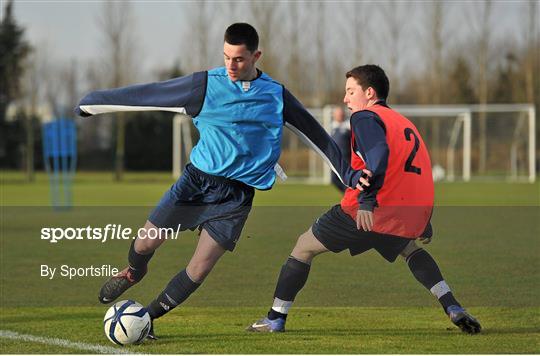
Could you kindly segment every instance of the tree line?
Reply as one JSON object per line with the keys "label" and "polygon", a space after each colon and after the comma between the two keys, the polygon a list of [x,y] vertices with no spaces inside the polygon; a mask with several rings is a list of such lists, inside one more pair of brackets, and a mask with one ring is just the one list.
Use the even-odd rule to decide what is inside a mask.
{"label": "tree line", "polygon": [[[171,68],[158,68],[151,73],[139,73],[137,58],[147,55],[134,38],[140,23],[130,2],[104,2],[96,19],[96,28],[101,34],[101,55],[82,63],[73,59],[53,63],[46,44],[30,44],[13,13],[13,1],[6,2],[0,29],[0,159],[2,168],[26,169],[29,181],[33,179],[33,168],[41,169],[40,121],[44,116],[73,117],[72,108],[84,93],[99,88],[123,86],[145,80],[162,80],[222,64],[221,51],[222,33],[228,24],[239,21],[250,22],[258,29],[263,52],[260,67],[286,86],[308,107],[340,103],[343,95],[344,73],[356,65],[367,63],[381,64],[389,76],[391,84],[390,104],[534,103],[537,108],[540,101],[540,38],[538,1],[532,0],[516,3],[523,16],[514,33],[494,37],[497,20],[493,11],[499,4],[490,0],[458,4],[448,1],[414,3],[404,2],[234,2],[218,2],[202,1],[180,4],[184,29],[177,40],[179,52],[176,62]],[[119,181],[125,169],[170,170],[172,157],[172,115],[165,113],[134,113],[100,117],[78,121],[79,167],[89,169],[111,169]],[[485,141],[489,131],[485,117],[480,117],[479,142]],[[469,32],[462,41],[455,40],[457,26]],[[459,9],[464,15],[451,18],[448,14]],[[411,60],[420,61],[420,65],[411,66]],[[432,130],[437,130],[437,122],[433,119]],[[416,53],[416,59],[411,59],[411,52]],[[480,171],[485,163],[480,158]],[[50,108],[46,114],[42,107]]]}

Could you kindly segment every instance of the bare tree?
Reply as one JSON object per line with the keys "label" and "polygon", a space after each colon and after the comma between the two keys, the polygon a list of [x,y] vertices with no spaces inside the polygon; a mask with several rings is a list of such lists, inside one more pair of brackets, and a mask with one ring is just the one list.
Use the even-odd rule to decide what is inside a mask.
{"label": "bare tree", "polygon": [[65,102],[63,106],[63,116],[70,117],[72,114],[72,109],[76,104],[80,97],[80,93],[78,84],[79,82],[78,77],[79,69],[78,71],[79,66],[77,60],[71,59],[67,65],[62,67],[64,68],[61,71],[60,76],[65,84],[63,87],[65,93],[64,97]]}
{"label": "bare tree", "polygon": [[304,62],[306,58],[303,48],[301,35],[305,33],[303,30],[304,23],[301,17],[301,3],[297,2],[289,2],[286,9],[288,22],[288,31],[289,35],[286,41],[288,46],[285,46],[281,49],[288,54],[288,62],[286,65],[286,84],[293,94],[297,96],[302,100],[305,99],[302,92],[302,85],[304,79],[302,75]]}
{"label": "bare tree", "polygon": [[[477,34],[477,44],[478,82],[478,96],[479,104],[483,105],[487,104],[488,98],[488,61],[490,48],[492,25],[491,21],[492,15],[492,0],[485,0],[472,3],[472,11],[468,12],[468,20],[473,32]],[[480,112],[479,117],[479,174],[484,173],[486,169],[487,153],[487,118],[485,112]]]}
{"label": "bare tree", "polygon": [[[78,133],[78,148],[79,152],[86,152],[91,150],[97,143],[102,143],[95,139],[98,135],[99,127],[96,123],[102,121],[102,117],[97,116],[92,120],[80,120],[78,123],[79,132]],[[86,62],[82,71],[83,83],[86,83],[84,90],[89,91],[96,90],[107,85],[104,81],[104,77],[100,70],[101,65],[100,65],[99,61],[94,59]],[[110,142],[110,139],[106,139],[105,142]]]}
{"label": "bare tree", "polygon": [[[293,95],[300,96],[301,84],[302,77],[301,73],[300,42],[300,38],[301,24],[299,20],[299,3],[295,2],[289,2],[287,5],[287,12],[289,15],[290,35],[288,43],[290,45],[289,58],[287,69],[288,86]],[[289,135],[289,152],[297,152],[299,141],[297,135]],[[293,171],[297,171],[299,167],[299,163],[297,159],[293,159],[290,163],[289,169]]]}
{"label": "bare tree", "polygon": [[[128,0],[123,2],[104,2],[99,24],[103,32],[106,50],[106,62],[109,66],[110,75],[111,81],[110,85],[114,87],[119,87],[126,84],[133,79],[134,72],[133,68],[134,44],[134,17],[132,5]],[[123,176],[124,168],[125,134],[125,114],[119,113],[116,119],[116,137],[115,160],[115,180],[121,180]]]}
{"label": "bare tree", "polygon": [[62,106],[63,81],[59,74],[61,66],[52,54],[51,44],[47,41],[42,41],[34,47],[29,59],[27,68],[27,72],[24,78],[26,117],[25,127],[26,135],[25,163],[28,181],[34,180],[34,122],[37,118],[46,119],[58,118],[63,115]]}
{"label": "bare tree", "polygon": [[209,32],[209,24],[206,17],[208,5],[206,0],[201,0],[196,3],[196,13],[194,17],[196,20],[197,26],[194,32],[196,39],[194,44],[197,48],[198,62],[202,68],[207,68],[209,62],[208,58],[209,50],[208,52]]}
{"label": "bare tree", "polygon": [[412,3],[396,2],[388,2],[386,3],[381,3],[378,8],[384,24],[385,32],[383,32],[384,39],[380,42],[384,44],[380,50],[382,54],[387,54],[389,61],[389,66],[387,70],[388,75],[393,88],[390,94],[394,103],[399,102],[399,89],[401,85],[400,74],[400,69],[402,65],[403,51],[402,51],[408,28],[408,15],[410,14]]}
{"label": "bare tree", "polygon": [[279,25],[278,21],[283,19],[280,15],[280,3],[256,1],[251,1],[249,6],[253,17],[253,24],[257,29],[263,54],[261,58],[261,67],[272,76],[278,75],[279,67],[279,58],[273,50],[275,44],[280,42]]}
{"label": "bare tree", "polygon": [[429,23],[428,29],[429,31],[429,38],[427,42],[427,52],[429,61],[430,75],[430,91],[433,104],[441,104],[442,87],[443,53],[443,47],[444,43],[443,36],[444,14],[445,1],[436,1],[438,2],[428,3],[426,9],[428,13]]}
{"label": "bare tree", "polygon": [[[325,34],[325,41],[324,50],[326,55],[324,60],[326,69],[325,84],[327,101],[334,104],[341,103],[343,97],[344,77],[346,71],[365,62],[366,58],[365,37],[365,31],[350,29],[368,28],[369,24],[368,13],[366,4],[362,2],[326,2],[324,10],[326,15],[323,27],[316,29]],[[345,41],[350,44],[350,48],[343,45]]]}
{"label": "bare tree", "polygon": [[[482,20],[481,35],[479,43],[479,71],[480,69],[479,78],[479,101],[481,105],[487,104],[488,98],[488,78],[487,74],[488,70],[488,62],[491,26],[490,22],[492,7],[491,0],[487,0],[484,4],[484,8]],[[480,116],[480,154],[479,169],[480,173],[484,173],[486,169],[487,153],[487,119],[486,115],[483,111]]]}
{"label": "bare tree", "polygon": [[43,93],[44,101],[49,107],[54,118],[58,118],[62,116],[62,97],[61,95],[64,84],[60,75],[61,69],[57,63],[49,60],[50,56],[44,53],[41,57],[41,62],[38,64],[41,75],[45,84]]}
{"label": "bare tree", "polygon": [[184,32],[181,47],[185,53],[185,48],[189,48],[189,55],[182,59],[187,65],[188,72],[195,71],[206,70],[218,57],[217,53],[221,53],[221,51],[215,51],[213,47],[215,43],[213,34],[214,30],[219,23],[216,19],[213,18],[213,14],[219,5],[217,3],[204,0],[188,3],[182,3],[182,12],[185,17],[187,28]]}
{"label": "bare tree", "polygon": [[[431,102],[436,105],[441,104],[442,92],[443,66],[443,44],[445,43],[443,33],[445,6],[444,1],[437,1],[432,3],[427,3],[425,9],[427,13],[428,23],[427,29],[428,31],[428,39],[426,42],[427,48],[427,57],[429,61],[429,90]],[[433,149],[433,157],[434,163],[440,164],[441,158],[440,141],[440,121],[436,119],[431,119],[431,146]]]}
{"label": "bare tree", "polygon": [[[370,18],[368,8],[369,5],[364,2],[355,1],[350,3],[350,6],[347,14],[350,20],[345,24],[346,26],[343,30],[346,33],[350,34],[354,48],[353,53],[353,61],[352,66],[356,66],[366,61],[367,57],[365,51],[365,31],[358,30],[362,28],[369,28]],[[347,27],[348,23],[352,23],[353,24],[352,28],[358,29],[354,31],[348,31]]]}
{"label": "bare tree", "polygon": [[[295,51],[297,52],[291,63],[290,74],[294,74],[303,100],[306,105],[319,107],[324,104],[327,90],[325,85],[327,74],[326,70],[327,64],[327,52],[325,40],[326,34],[325,27],[326,29],[325,2],[313,2],[309,3],[302,3],[294,9],[303,18],[291,17],[291,27],[296,29],[300,32],[295,35],[294,40],[295,44],[288,49],[289,41],[285,40],[281,45],[281,50],[285,50],[288,54]],[[308,13],[310,16],[302,16],[303,13]]]}
{"label": "bare tree", "polygon": [[528,4],[525,4],[524,8],[528,16],[525,33],[526,43],[525,75],[526,91],[526,98],[529,103],[533,103],[535,100],[535,78],[538,73],[535,73],[535,69],[538,70],[540,40],[538,30],[538,4],[537,0],[529,0]]}
{"label": "bare tree", "polygon": [[315,88],[316,86],[315,105],[320,107],[325,104],[327,93],[325,84],[327,76],[327,67],[325,41],[325,31],[323,30],[326,26],[325,15],[325,3],[321,2],[314,2],[315,9],[314,10],[316,22],[315,37],[316,53],[314,58],[316,62],[315,68],[317,68]]}

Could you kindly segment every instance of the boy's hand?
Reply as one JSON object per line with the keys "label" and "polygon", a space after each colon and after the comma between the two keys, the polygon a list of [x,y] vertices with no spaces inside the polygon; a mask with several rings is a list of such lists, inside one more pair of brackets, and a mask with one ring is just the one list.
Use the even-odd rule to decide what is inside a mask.
{"label": "boy's hand", "polygon": [[358,189],[363,192],[365,188],[369,186],[370,186],[369,179],[370,178],[372,177],[372,172],[367,169],[363,169],[362,172],[363,172],[356,187]]}

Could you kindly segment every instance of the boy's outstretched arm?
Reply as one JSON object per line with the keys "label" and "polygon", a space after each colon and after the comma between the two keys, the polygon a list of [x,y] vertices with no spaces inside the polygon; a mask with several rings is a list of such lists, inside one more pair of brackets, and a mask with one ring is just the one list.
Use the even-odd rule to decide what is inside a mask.
{"label": "boy's outstretched arm", "polygon": [[166,111],[180,113],[189,115],[193,117],[198,115],[201,109],[204,100],[207,78],[207,72],[197,72],[187,76],[175,78],[165,81],[146,84],[140,84],[119,88],[95,91],[88,94],[83,98],[74,110],[77,115],[85,117],[99,114],[124,111]]}

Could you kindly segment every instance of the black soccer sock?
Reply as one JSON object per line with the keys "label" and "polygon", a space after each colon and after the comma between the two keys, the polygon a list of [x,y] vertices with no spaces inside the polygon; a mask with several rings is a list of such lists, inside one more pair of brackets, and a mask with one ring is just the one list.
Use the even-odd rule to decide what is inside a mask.
{"label": "black soccer sock", "polygon": [[157,298],[148,305],[147,308],[149,314],[152,319],[159,318],[186,300],[200,285],[192,280],[184,269],[174,277],[171,280],[166,287]]}
{"label": "black soccer sock", "polygon": [[274,304],[268,314],[269,319],[286,318],[288,311],[298,292],[302,289],[306,282],[310,271],[310,265],[298,260],[291,256],[290,256],[282,267],[275,290],[274,297]]}
{"label": "black soccer sock", "polygon": [[429,253],[423,249],[418,249],[411,254],[407,259],[408,265],[414,277],[438,299],[446,314],[447,310],[450,305],[456,305],[461,306],[455,298],[445,281],[435,261]]}
{"label": "black soccer sock", "polygon": [[139,280],[143,277],[146,272],[148,263],[154,254],[154,252],[145,255],[137,253],[135,250],[135,241],[134,239],[129,250],[128,256],[128,260],[129,266],[131,273],[135,280]]}

